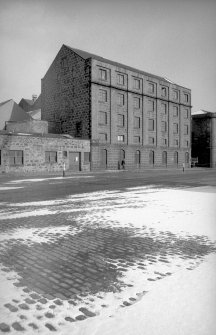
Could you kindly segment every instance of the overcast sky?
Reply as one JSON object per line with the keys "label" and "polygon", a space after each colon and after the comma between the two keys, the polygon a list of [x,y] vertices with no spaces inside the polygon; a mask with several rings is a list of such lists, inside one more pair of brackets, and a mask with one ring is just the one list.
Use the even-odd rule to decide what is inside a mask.
{"label": "overcast sky", "polygon": [[175,82],[192,90],[192,98],[193,112],[200,109],[216,112],[216,0],[74,0],[0,0],[0,98],[0,102],[12,98],[18,103],[21,98],[31,98],[32,94],[40,94],[41,80],[62,45],[66,44],[157,75],[164,76]]}

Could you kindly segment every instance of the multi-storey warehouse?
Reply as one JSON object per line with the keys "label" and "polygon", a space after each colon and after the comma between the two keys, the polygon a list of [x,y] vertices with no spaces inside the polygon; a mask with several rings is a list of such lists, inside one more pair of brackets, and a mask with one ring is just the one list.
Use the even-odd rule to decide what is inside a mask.
{"label": "multi-storey warehouse", "polygon": [[63,45],[47,72],[42,81],[42,119],[49,121],[49,128],[50,132],[66,133],[76,137],[87,138],[91,139],[91,170],[104,168],[113,169],[118,168],[124,160],[126,169],[143,169],[151,167],[175,167],[180,166],[184,163],[189,166],[190,161],[191,91],[164,78],[147,73],[125,65],[114,62],[92,54]]}

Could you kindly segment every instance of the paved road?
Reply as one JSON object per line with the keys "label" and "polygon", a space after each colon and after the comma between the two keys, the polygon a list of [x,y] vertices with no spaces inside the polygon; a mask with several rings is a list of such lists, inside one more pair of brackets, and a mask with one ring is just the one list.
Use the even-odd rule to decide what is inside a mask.
{"label": "paved road", "polygon": [[[169,231],[156,231],[145,223],[138,227],[132,223],[124,227],[119,224],[117,217],[107,218],[113,208],[118,210],[135,209],[140,210],[152,203],[152,210],[164,205],[160,195],[160,189],[180,189],[202,186],[216,186],[215,170],[190,169],[184,173],[180,170],[170,171],[148,171],[141,173],[133,173],[125,171],[117,172],[74,174],[64,178],[52,176],[30,178],[3,176],[0,181],[0,197],[1,201],[0,212],[0,277],[2,284],[0,311],[0,331],[13,333],[22,330],[29,334],[37,330],[41,334],[52,331],[59,331],[70,325],[105,312],[111,315],[118,309],[131,305],[144,296],[154,282],[172,274],[175,268],[183,266],[191,270],[201,262],[205,256],[215,251],[215,245],[205,236],[190,235],[181,237]],[[143,275],[142,284],[135,279]],[[150,217],[155,217],[152,211]]]}

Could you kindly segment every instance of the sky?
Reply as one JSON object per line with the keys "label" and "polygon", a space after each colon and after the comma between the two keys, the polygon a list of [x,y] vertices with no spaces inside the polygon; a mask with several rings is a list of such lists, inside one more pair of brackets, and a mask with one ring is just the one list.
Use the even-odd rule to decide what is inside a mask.
{"label": "sky", "polygon": [[216,0],[87,0],[0,0],[0,102],[13,98],[18,104],[22,97],[31,99],[32,94],[40,95],[41,81],[62,45],[65,44],[139,69],[150,73],[168,78],[173,81],[192,90],[192,112],[202,109],[216,113]]}

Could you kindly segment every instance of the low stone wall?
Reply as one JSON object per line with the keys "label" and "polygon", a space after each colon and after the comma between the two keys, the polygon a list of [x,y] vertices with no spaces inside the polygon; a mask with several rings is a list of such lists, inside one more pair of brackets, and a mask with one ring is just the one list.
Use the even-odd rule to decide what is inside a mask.
{"label": "low stone wall", "polygon": [[36,120],[33,120],[29,121],[11,122],[7,122],[6,125],[6,129],[8,132],[12,132],[19,133],[17,132],[28,133],[38,133],[47,134],[48,132],[48,122],[46,121]]}
{"label": "low stone wall", "polygon": [[[13,173],[17,174],[28,173],[42,173],[46,172],[51,173],[63,171],[64,165],[66,171],[73,171],[73,164],[69,161],[70,153],[79,153],[78,155],[80,160],[79,169],[81,171],[90,171],[90,163],[88,159],[90,151],[90,142],[87,140],[82,140],[64,137],[63,135],[48,134],[44,136],[32,134],[26,135],[11,134],[5,133],[0,133],[0,173]],[[49,154],[50,152],[54,153],[55,158],[53,162],[49,162]]]}

